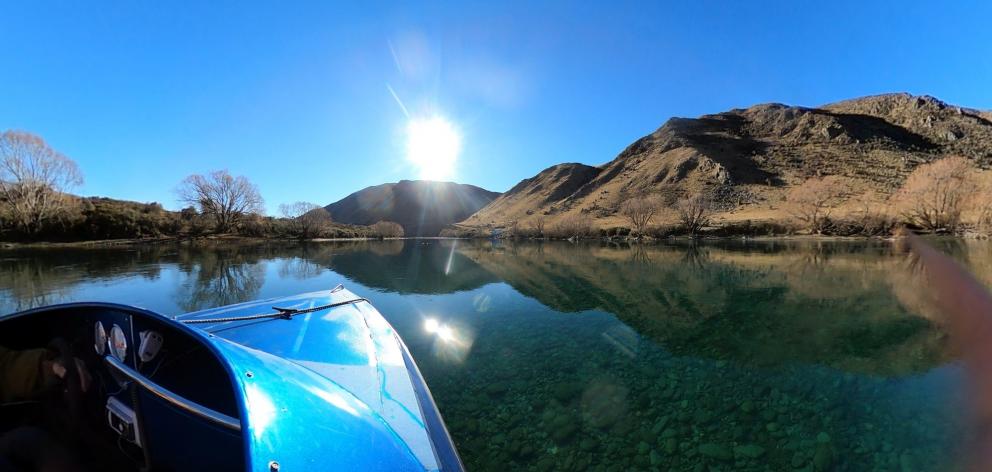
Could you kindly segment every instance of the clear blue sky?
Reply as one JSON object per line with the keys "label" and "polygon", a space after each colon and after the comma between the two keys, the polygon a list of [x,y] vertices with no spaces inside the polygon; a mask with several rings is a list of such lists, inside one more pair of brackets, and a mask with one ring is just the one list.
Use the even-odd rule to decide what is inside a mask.
{"label": "clear blue sky", "polygon": [[376,2],[130,2],[10,1],[0,6],[0,129],[22,129],[37,133],[80,164],[87,182],[77,193],[163,203],[176,209],[174,187],[188,174],[224,168],[257,182],[271,212],[281,203],[304,199],[325,205],[365,186],[419,176],[404,156],[407,118],[389,88],[413,116],[442,115],[455,127],[463,143],[452,180],[501,191],[551,165],[568,161],[601,164],[672,116],[693,116],[770,101],[812,106],[850,97],[895,91],[934,95],[950,103],[992,109],[992,2],[758,2],[652,2],[594,6],[579,2],[384,3]]}

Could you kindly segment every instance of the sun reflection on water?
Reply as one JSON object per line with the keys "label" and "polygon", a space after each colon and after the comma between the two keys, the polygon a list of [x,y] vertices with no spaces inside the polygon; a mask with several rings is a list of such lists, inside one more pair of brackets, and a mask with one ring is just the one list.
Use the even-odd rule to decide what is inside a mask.
{"label": "sun reflection on water", "polygon": [[435,318],[429,317],[424,320],[423,328],[425,332],[433,336],[433,352],[435,356],[441,359],[457,363],[463,362],[471,349],[475,337],[467,329],[454,326],[448,323],[442,323]]}

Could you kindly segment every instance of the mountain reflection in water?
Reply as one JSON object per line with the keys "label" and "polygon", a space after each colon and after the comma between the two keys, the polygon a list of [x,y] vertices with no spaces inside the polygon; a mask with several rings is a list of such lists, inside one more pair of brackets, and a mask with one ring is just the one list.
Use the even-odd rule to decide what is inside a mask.
{"label": "mountain reflection in water", "polygon": [[[400,240],[376,242],[282,243],[228,243],[142,246],[122,248],[5,250],[0,258],[0,308],[5,312],[73,300],[100,300],[136,304],[168,315],[239,302],[330,288],[339,283],[372,300],[412,349],[469,469],[672,469],[807,470],[947,469],[959,427],[952,407],[961,378],[938,317],[926,311],[918,292],[905,283],[903,262],[885,242],[721,242],[638,245],[594,243]],[[992,282],[992,245],[984,242],[941,240],[942,248],[972,267],[986,283]]]}

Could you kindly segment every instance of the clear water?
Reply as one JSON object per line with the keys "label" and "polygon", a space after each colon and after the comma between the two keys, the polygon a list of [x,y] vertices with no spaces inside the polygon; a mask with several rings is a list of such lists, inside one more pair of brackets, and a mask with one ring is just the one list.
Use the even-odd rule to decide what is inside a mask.
{"label": "clear water", "polygon": [[[99,300],[136,304],[168,315],[243,301],[329,288],[341,282],[356,293],[369,298],[403,336],[421,368],[469,470],[946,470],[955,466],[959,442],[962,374],[942,327],[925,317],[902,279],[902,260],[883,242],[735,242],[641,246],[432,240],[307,244],[248,244],[196,247],[165,245],[132,248],[15,250],[0,251],[0,312],[72,300]],[[992,273],[992,245],[948,240],[943,247],[984,276]]]}

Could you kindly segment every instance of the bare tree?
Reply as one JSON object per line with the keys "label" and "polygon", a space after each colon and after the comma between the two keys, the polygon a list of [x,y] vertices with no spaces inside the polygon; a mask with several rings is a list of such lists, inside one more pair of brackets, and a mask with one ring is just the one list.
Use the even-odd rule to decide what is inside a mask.
{"label": "bare tree", "polygon": [[316,204],[301,201],[289,204],[280,204],[279,209],[280,213],[286,218],[290,220],[290,225],[294,234],[301,239],[312,239],[318,237],[326,231],[330,225],[331,221],[331,216],[326,209]]}
{"label": "bare tree", "polygon": [[976,190],[971,197],[969,207],[975,211],[976,215],[976,222],[979,228],[983,230],[987,233],[992,229],[992,172],[983,171],[977,175],[975,180]]}
{"label": "bare tree", "polygon": [[67,203],[66,192],[83,183],[82,174],[75,162],[71,159],[50,147],[42,138],[26,132],[14,131],[5,131],[0,136],[0,198],[14,224],[27,234],[36,234],[47,221],[60,215]]}
{"label": "bare tree", "polygon": [[380,238],[403,237],[404,233],[403,227],[397,223],[389,221],[379,221],[371,226],[373,235]]}
{"label": "bare tree", "polygon": [[262,213],[264,209],[264,202],[256,185],[243,176],[232,176],[225,170],[219,170],[206,175],[195,174],[188,177],[181,183],[178,192],[180,201],[196,207],[203,214],[212,216],[215,221],[217,231],[223,232],[229,229],[239,222],[245,214]]}
{"label": "bare tree", "polygon": [[854,198],[855,210],[854,228],[861,234],[867,236],[881,235],[889,233],[895,227],[895,220],[890,216],[889,205],[876,190],[870,189],[862,194]]}
{"label": "bare tree", "polygon": [[662,206],[659,199],[651,196],[641,196],[624,201],[620,208],[620,213],[629,220],[633,228],[639,235],[643,235],[646,229],[654,216],[658,213]]}
{"label": "bare tree", "polygon": [[539,238],[543,238],[545,229],[546,221],[544,215],[537,215],[533,220],[533,228],[535,232],[535,236]]}
{"label": "bare tree", "polygon": [[587,215],[577,214],[570,214],[565,216],[555,225],[551,231],[553,237],[564,239],[579,239],[591,236],[593,234],[592,223]]}
{"label": "bare tree", "polygon": [[787,204],[786,209],[796,218],[802,222],[813,232],[818,234],[825,230],[834,207],[842,200],[846,192],[844,183],[836,176],[810,178],[801,184],[790,189],[786,197]]}
{"label": "bare tree", "polygon": [[696,234],[700,229],[708,224],[712,213],[712,205],[709,199],[703,195],[697,194],[677,201],[675,205],[675,210],[682,226],[691,234]]}
{"label": "bare tree", "polygon": [[893,195],[893,199],[901,214],[908,222],[931,231],[945,230],[954,231],[960,223],[962,213],[966,206],[966,201],[976,189],[974,181],[971,177],[973,167],[967,159],[957,156],[951,156],[926,164],[919,165],[909,176],[901,188]]}

